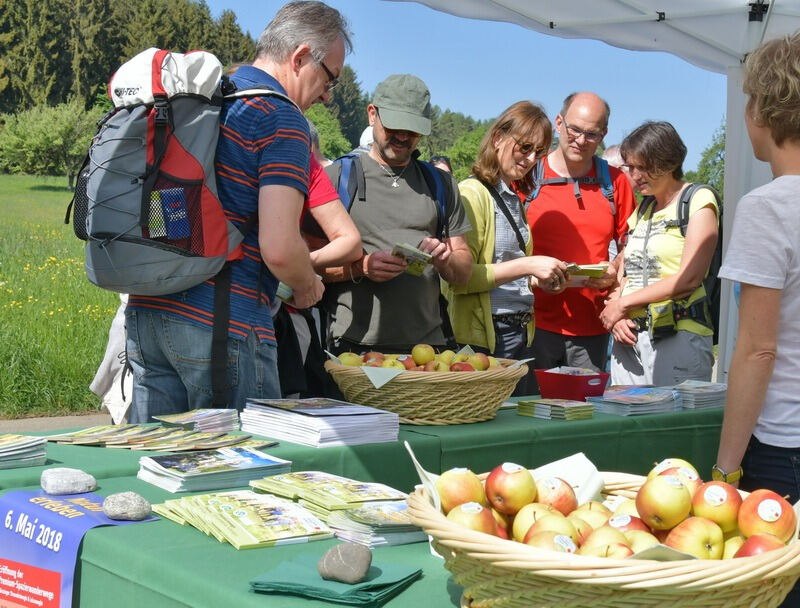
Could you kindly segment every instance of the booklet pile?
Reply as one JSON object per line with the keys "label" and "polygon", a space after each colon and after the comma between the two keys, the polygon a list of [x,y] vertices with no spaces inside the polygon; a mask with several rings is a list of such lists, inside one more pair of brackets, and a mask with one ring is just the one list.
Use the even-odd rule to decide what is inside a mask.
{"label": "booklet pile", "polygon": [[263,440],[252,440],[250,435],[243,434],[237,435],[221,432],[204,432],[150,424],[146,425],[128,424],[130,425],[105,425],[90,427],[75,432],[46,436],[48,441],[78,445],[139,450],[164,451],[182,451],[212,449],[234,445],[254,447],[268,447],[278,442]]}
{"label": "booklet pile", "polygon": [[4,434],[0,436],[0,469],[5,469],[18,468],[32,466],[39,466],[45,464],[47,458],[46,453],[46,439],[43,437],[34,437],[15,434]]}
{"label": "booklet pile", "polygon": [[259,494],[250,490],[238,490],[229,492],[205,494],[166,501],[152,506],[154,512],[181,525],[190,525],[222,542],[228,542],[238,550],[275,545],[288,544],[332,538],[332,531],[314,515],[299,505],[289,500],[266,494]]}
{"label": "booklet pile", "polygon": [[167,415],[153,416],[155,420],[162,422],[165,426],[205,432],[239,430],[239,418],[237,409],[214,409],[202,408],[180,413]]}
{"label": "booklet pile", "polygon": [[684,409],[702,409],[719,407],[723,407],[725,403],[727,388],[727,384],[723,383],[716,383],[694,380],[687,380],[673,387],[680,395],[682,400],[682,405]]}
{"label": "booklet pile", "polygon": [[566,399],[550,398],[543,398],[541,399],[527,400],[518,402],[518,414],[528,416],[545,419],[564,420],[575,420],[592,418],[594,409],[593,405],[584,401],[579,401]]}
{"label": "booklet pile", "polygon": [[420,529],[412,524],[405,513],[407,494],[384,484],[360,481],[319,471],[303,471],[276,475],[251,481],[250,485],[258,491],[266,492],[297,501],[301,505],[325,521],[334,531],[337,537],[370,546],[402,544],[424,540],[425,536],[420,534]]}
{"label": "booklet pile", "polygon": [[209,451],[193,452],[146,457],[140,459],[140,468],[136,477],[171,492],[197,491],[244,486],[251,480],[270,474],[288,472],[291,467],[291,461],[281,459],[267,454],[253,448],[233,446]]}
{"label": "booklet pile", "polygon": [[681,409],[681,398],[678,392],[669,388],[626,385],[616,385],[607,388],[602,396],[589,396],[585,399],[594,405],[596,411],[601,413],[628,416],[673,411]]}
{"label": "booklet pile", "polygon": [[313,447],[324,447],[389,442],[397,441],[399,429],[399,418],[397,414],[374,408],[326,398],[311,398],[307,399],[248,399],[241,415],[243,431],[254,433]]}

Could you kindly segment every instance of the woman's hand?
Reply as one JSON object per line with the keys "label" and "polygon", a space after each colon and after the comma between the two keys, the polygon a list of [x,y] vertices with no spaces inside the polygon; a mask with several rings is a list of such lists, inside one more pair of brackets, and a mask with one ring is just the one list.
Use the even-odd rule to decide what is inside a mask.
{"label": "woman's hand", "polygon": [[633,331],[635,324],[631,319],[624,318],[618,321],[614,326],[611,331],[615,341],[627,346],[634,346],[637,342],[637,333]]}
{"label": "woman's hand", "polygon": [[562,292],[566,288],[566,284],[569,277],[566,263],[550,256],[528,256],[526,259],[528,263],[528,273],[531,278],[531,286],[539,288],[548,293],[554,294]]}
{"label": "woman's hand", "polygon": [[626,310],[622,302],[622,297],[617,297],[606,300],[605,307],[600,316],[600,320],[607,331],[611,331],[618,322],[627,317]]}

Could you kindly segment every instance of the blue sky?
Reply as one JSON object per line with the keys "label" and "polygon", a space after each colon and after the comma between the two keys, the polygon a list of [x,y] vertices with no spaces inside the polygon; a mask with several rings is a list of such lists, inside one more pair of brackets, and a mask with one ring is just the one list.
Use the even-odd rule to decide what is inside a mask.
{"label": "blue sky", "polygon": [[[724,120],[726,91],[725,76],[697,68],[685,61],[665,53],[626,51],[592,40],[567,40],[536,33],[512,24],[464,19],[436,11],[415,2],[390,2],[379,0],[330,0],[326,2],[348,16],[354,36],[354,52],[345,60],[354,68],[363,90],[369,93],[388,74],[404,72],[416,74],[428,84],[434,104],[481,119],[495,117],[509,105],[523,98],[539,102],[554,119],[565,95],[577,90],[593,90],[610,103],[612,113],[605,145],[617,143],[645,119],[669,120],[677,129],[689,149],[684,169],[695,169],[704,148]],[[215,19],[224,9],[234,10],[241,28],[256,38],[284,2],[280,0],[206,0]]]}

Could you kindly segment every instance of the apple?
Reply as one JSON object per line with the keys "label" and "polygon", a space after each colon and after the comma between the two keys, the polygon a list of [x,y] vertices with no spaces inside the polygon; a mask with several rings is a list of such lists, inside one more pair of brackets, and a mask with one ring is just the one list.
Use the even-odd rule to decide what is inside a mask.
{"label": "apple", "polygon": [[737,528],[738,513],[742,502],[741,496],[736,488],[730,484],[720,481],[712,481],[702,484],[694,494],[692,500],[692,513],[697,516],[705,517],[718,524],[725,534],[731,532]]}
{"label": "apple", "polygon": [[416,365],[423,365],[433,360],[436,354],[432,346],[425,344],[416,344],[411,351],[411,355]]}
{"label": "apple", "polygon": [[450,362],[452,365],[452,363],[461,362],[467,362],[469,358],[470,354],[469,356],[467,353],[456,353],[452,358]]}
{"label": "apple", "polygon": [[585,556],[610,558],[617,559],[624,559],[634,554],[633,551],[627,544],[621,543],[614,543],[607,545],[598,545],[586,547],[583,546],[578,549],[577,554]]}
{"label": "apple", "polygon": [[688,516],[691,510],[691,495],[679,478],[672,475],[658,475],[644,482],[636,496],[636,507],[642,520],[653,530],[667,530],[676,526]]}
{"label": "apple", "polygon": [[686,467],[672,467],[662,471],[659,475],[676,475],[686,487],[693,498],[695,493],[703,483],[696,471]]}
{"label": "apple", "polygon": [[576,531],[577,535],[577,543],[579,546],[583,544],[588,536],[595,530],[592,526],[584,520],[576,516],[573,513],[566,517],[568,521],[572,524]]}
{"label": "apple", "polygon": [[665,470],[674,467],[684,467],[694,471],[699,477],[699,474],[694,466],[687,461],[679,458],[667,458],[656,464],[652,470],[648,473],[647,478],[649,480],[658,475]]}
{"label": "apple", "polygon": [[773,491],[765,489],[757,489],[742,501],[737,518],[738,526],[741,533],[748,538],[754,534],[761,533],[769,533],[777,537],[784,543],[788,542],[794,533],[796,524],[796,515],[791,505],[782,497]]}
{"label": "apple", "polygon": [[608,519],[608,524],[624,533],[633,530],[638,530],[650,533],[650,528],[645,524],[643,520],[635,516],[632,516],[625,514],[614,515]]}
{"label": "apple", "polygon": [[640,517],[637,509],[636,508],[636,503],[635,499],[626,499],[618,505],[614,511],[614,514],[620,514],[618,515],[626,514],[638,517]]}
{"label": "apple", "polygon": [[534,523],[527,532],[522,542],[527,542],[528,538],[540,532],[547,531],[551,531],[568,536],[573,542],[577,543],[578,539],[578,534],[575,528],[572,524],[566,517],[560,514],[552,514],[543,516]]}
{"label": "apple", "polygon": [[502,513],[509,515],[514,515],[525,505],[536,500],[537,496],[537,487],[531,474],[526,468],[514,463],[506,462],[494,468],[487,477],[485,483],[485,489],[486,495],[493,507]]}
{"label": "apple", "polygon": [[488,356],[489,363],[489,367],[501,367],[501,364],[497,358],[492,356]]}
{"label": "apple", "polygon": [[526,533],[537,520],[547,514],[558,513],[557,511],[548,505],[536,502],[532,502],[525,505],[514,515],[511,528],[511,537],[515,540],[522,542]]}
{"label": "apple", "polygon": [[410,355],[400,355],[396,357],[396,360],[402,363],[407,370],[412,370],[416,365],[413,359]]}
{"label": "apple", "polygon": [[621,531],[608,525],[604,525],[594,530],[583,543],[582,547],[604,546],[619,543],[629,546],[629,541]]}
{"label": "apple", "polygon": [[467,362],[471,364],[477,371],[483,371],[489,368],[489,362],[487,354],[482,353],[475,353],[468,358]]}
{"label": "apple", "polygon": [[660,544],[660,542],[652,533],[634,529],[623,533],[630,544],[630,547],[634,553],[638,553],[653,546]]}
{"label": "apple", "polygon": [[610,509],[601,502],[600,501],[592,500],[577,506],[575,510],[578,511],[588,510],[597,511],[603,513],[609,517],[612,513]]}
{"label": "apple", "polygon": [[[511,527],[511,517],[501,513],[492,507],[491,509],[492,514],[496,522],[498,529],[498,535],[505,539],[509,539],[509,530]],[[484,505],[489,504],[484,495]]]}
{"label": "apple", "polygon": [[664,544],[679,551],[690,554],[699,559],[722,559],[724,540],[722,529],[714,522],[704,517],[692,516],[676,525],[669,533]]}
{"label": "apple", "polygon": [[383,364],[385,360],[382,358],[371,358],[369,359],[365,359],[365,361],[364,366],[375,367],[383,367]]}
{"label": "apple", "polygon": [[782,548],[786,545],[780,539],[769,533],[756,533],[746,539],[739,549],[735,553],[732,557],[737,558],[758,555],[764,552]]}
{"label": "apple", "polygon": [[551,530],[545,530],[533,535],[526,537],[525,544],[546,550],[570,553],[576,553],[578,548],[570,537]]}
{"label": "apple", "polygon": [[594,529],[601,527],[607,523],[609,516],[598,510],[575,510],[570,515],[581,519],[590,525]]}
{"label": "apple", "polygon": [[386,358],[384,354],[380,352],[376,351],[369,351],[363,354],[363,361],[368,361],[374,359],[378,359],[382,361]]}
{"label": "apple", "polygon": [[435,486],[441,500],[442,510],[446,514],[459,504],[470,502],[476,502],[484,506],[488,506],[482,483],[476,474],[469,469],[457,467],[444,472],[436,479]]}
{"label": "apple", "polygon": [[737,534],[726,539],[723,544],[723,554],[722,559],[732,559],[741,546],[743,545],[746,539],[742,536]]}
{"label": "apple", "polygon": [[449,368],[450,371],[456,372],[475,371],[475,369],[470,363],[464,362],[455,362],[450,365]]}
{"label": "apple", "polygon": [[537,501],[545,504],[549,504],[566,516],[574,510],[577,506],[577,499],[574,490],[567,481],[557,477],[548,477],[536,482],[537,494]]}
{"label": "apple", "polygon": [[436,355],[436,358],[449,366],[453,359],[455,355],[454,351],[450,350],[451,349],[447,349]]}
{"label": "apple", "polygon": [[449,371],[449,366],[444,362],[440,360],[434,360],[425,364],[424,371],[429,372],[444,372]]}
{"label": "apple", "polygon": [[497,536],[497,525],[490,509],[484,507],[476,502],[468,502],[456,506],[445,516],[450,520],[469,529]]}
{"label": "apple", "polygon": [[407,368],[402,362],[396,359],[385,359],[379,367],[386,368],[399,369],[405,371]]}
{"label": "apple", "polygon": [[343,365],[352,366],[361,366],[364,361],[361,356],[355,353],[349,352],[344,352],[338,355],[339,360]]}

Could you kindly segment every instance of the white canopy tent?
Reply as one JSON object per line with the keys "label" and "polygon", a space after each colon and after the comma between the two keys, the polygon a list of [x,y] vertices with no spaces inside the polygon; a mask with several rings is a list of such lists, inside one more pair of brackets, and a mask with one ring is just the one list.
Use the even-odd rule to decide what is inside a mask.
{"label": "white canopy tent", "polygon": [[[741,90],[743,60],[746,54],[765,41],[791,33],[800,28],[800,0],[448,0],[415,0],[434,9],[462,17],[515,23],[539,33],[566,38],[582,38],[599,40],[614,46],[631,50],[662,51],[673,54],[703,69],[726,74],[727,84],[724,243],[726,248],[737,201],[743,194],[771,179],[768,166],[753,157],[743,120],[746,99]],[[719,380],[726,381],[738,320],[737,309],[732,294],[732,285],[724,280],[721,309],[721,328],[718,373]]]}

